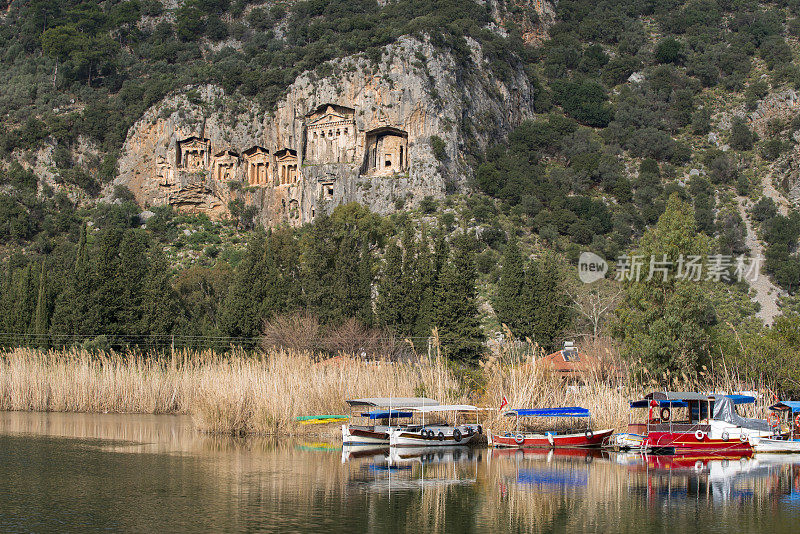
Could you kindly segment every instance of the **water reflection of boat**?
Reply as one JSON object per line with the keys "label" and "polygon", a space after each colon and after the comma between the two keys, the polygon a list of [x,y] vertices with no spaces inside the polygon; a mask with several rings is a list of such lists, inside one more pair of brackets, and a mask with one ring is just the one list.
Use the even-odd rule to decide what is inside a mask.
{"label": "water reflection of boat", "polygon": [[376,492],[406,490],[419,490],[434,486],[442,487],[475,484],[478,467],[483,461],[485,450],[463,446],[440,446],[425,448],[418,447],[408,448],[395,448],[370,456],[352,457],[348,458],[356,468],[356,474],[350,477],[350,483]]}
{"label": "water reflection of boat", "polygon": [[531,459],[544,460],[548,462],[560,459],[565,459],[569,460],[582,459],[587,463],[605,455],[601,449],[570,449],[566,448],[560,449],[523,448],[513,449],[508,447],[503,449],[491,449],[491,459],[513,458],[519,460],[526,460]]}
{"label": "water reflection of boat", "polygon": [[342,448],[342,463],[359,458],[367,458],[386,457],[389,452],[389,446],[363,445],[344,445]]}
{"label": "water reflection of boat", "polygon": [[393,448],[390,451],[389,458],[391,462],[396,463],[414,461],[426,464],[441,463],[476,462],[480,462],[483,458],[484,450],[480,449],[475,449],[468,446],[440,446],[438,447],[415,447]]}

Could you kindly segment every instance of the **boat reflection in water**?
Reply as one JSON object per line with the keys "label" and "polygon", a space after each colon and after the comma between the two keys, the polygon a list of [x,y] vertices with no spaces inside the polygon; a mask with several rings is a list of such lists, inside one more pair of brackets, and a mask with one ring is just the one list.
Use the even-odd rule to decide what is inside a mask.
{"label": "boat reflection in water", "polygon": [[756,499],[769,501],[789,496],[797,496],[800,491],[800,455],[717,456],[709,455],[617,455],[616,460],[627,467],[631,473],[631,491],[645,496],[648,502],[672,502],[688,499],[695,501],[706,501],[712,504],[728,504]]}
{"label": "boat reflection in water", "polygon": [[800,521],[800,455],[721,456],[706,453],[678,456],[609,453],[597,450],[557,449],[490,449],[462,446],[423,448],[340,447],[340,443],[209,436],[195,432],[188,417],[0,413],[0,510],[5,522],[18,531],[61,531],[66,523],[82,531],[176,532],[237,531],[324,532],[334,529],[351,532],[621,532],[648,534],[668,532],[797,532]]}
{"label": "boat reflection in water", "polygon": [[342,456],[343,462],[358,462],[360,469],[350,479],[350,483],[368,490],[380,492],[388,491],[417,490],[433,487],[441,487],[457,485],[473,485],[476,481],[478,468],[487,452],[485,449],[477,449],[466,446],[439,446],[435,447],[410,447],[363,451],[343,450]]}

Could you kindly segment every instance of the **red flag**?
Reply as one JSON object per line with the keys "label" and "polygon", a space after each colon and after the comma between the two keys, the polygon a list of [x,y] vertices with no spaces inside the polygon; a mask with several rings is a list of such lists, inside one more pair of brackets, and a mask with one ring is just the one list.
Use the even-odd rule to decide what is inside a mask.
{"label": "red flag", "polygon": [[501,404],[498,411],[501,412],[502,412],[503,408],[507,406],[508,404],[508,402],[506,396],[503,396]]}

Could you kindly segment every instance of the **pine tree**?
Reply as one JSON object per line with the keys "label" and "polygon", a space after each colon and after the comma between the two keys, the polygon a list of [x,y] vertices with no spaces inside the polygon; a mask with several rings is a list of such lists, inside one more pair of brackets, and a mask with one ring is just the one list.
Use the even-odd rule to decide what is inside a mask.
{"label": "pine tree", "polygon": [[477,278],[473,252],[467,236],[463,234],[456,239],[452,261],[444,267],[440,279],[436,299],[436,322],[440,342],[445,353],[449,358],[464,363],[475,364],[482,352],[483,335],[478,315],[477,294],[475,285]]}

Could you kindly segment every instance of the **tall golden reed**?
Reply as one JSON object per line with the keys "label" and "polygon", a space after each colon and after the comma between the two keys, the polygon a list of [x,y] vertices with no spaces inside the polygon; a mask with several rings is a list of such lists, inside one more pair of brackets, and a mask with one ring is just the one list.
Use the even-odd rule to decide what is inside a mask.
{"label": "tall golden reed", "polygon": [[211,353],[183,352],[172,358],[157,358],[139,354],[94,354],[80,350],[42,352],[29,349],[15,349],[0,354],[0,410],[120,413],[190,414],[200,430],[214,433],[261,434],[298,431],[295,417],[302,415],[347,413],[345,399],[368,396],[404,396],[427,395],[446,403],[463,401],[458,382],[443,363],[424,360],[421,364],[370,362],[345,356],[319,362],[309,353],[270,350],[258,358],[236,351],[221,356]]}
{"label": "tall golden reed", "polygon": [[[496,408],[505,394],[513,407],[584,406],[592,410],[594,428],[625,428],[629,415],[628,401],[652,390],[735,391],[758,389],[726,373],[671,376],[635,380],[626,372],[592,376],[580,387],[568,385],[535,363],[539,355],[534,352],[520,355],[496,353],[483,363],[479,373],[470,375],[469,388],[441,358],[410,363],[394,363],[343,356],[320,361],[310,353],[272,349],[256,357],[236,350],[221,355],[210,352],[180,352],[163,359],[137,353],[94,354],[79,349],[45,352],[29,349],[14,349],[0,353],[0,410],[112,413],[190,414],[198,430],[211,433],[236,434],[335,433],[336,425],[303,427],[295,421],[296,416],[347,413],[346,399],[373,396],[430,396],[444,403],[476,402],[485,407]],[[493,410],[483,417],[483,425],[496,431],[509,429],[513,421]],[[773,400],[765,395],[756,406],[745,410],[744,415],[764,417],[763,406]]]}

